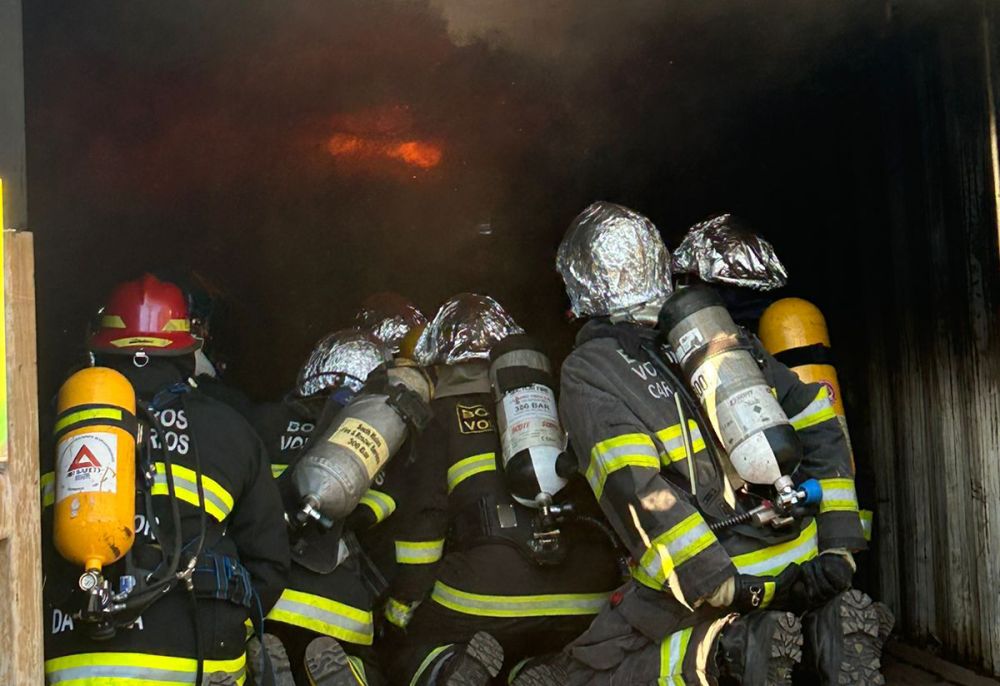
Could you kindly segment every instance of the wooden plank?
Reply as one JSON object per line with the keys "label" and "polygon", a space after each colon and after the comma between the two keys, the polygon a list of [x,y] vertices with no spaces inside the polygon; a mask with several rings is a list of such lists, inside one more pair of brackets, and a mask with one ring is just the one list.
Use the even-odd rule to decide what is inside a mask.
{"label": "wooden plank", "polygon": [[934,674],[938,679],[929,679],[922,683],[939,683],[956,684],[962,686],[1000,686],[1000,681],[980,675],[968,669],[942,659],[926,651],[921,650],[897,641],[889,641],[885,647],[886,655],[918,668],[926,673]]}
{"label": "wooden plank", "polygon": [[31,233],[4,231],[4,275],[6,288],[7,359],[9,411],[9,460],[0,478],[0,647],[0,684],[42,684],[43,680],[40,523],[36,338],[33,249]]}

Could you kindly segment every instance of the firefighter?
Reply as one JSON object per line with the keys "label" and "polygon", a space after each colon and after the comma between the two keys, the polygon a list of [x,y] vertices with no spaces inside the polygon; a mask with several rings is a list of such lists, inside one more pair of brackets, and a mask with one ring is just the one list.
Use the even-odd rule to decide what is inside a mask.
{"label": "firefighter", "polygon": [[500,461],[501,450],[488,374],[490,349],[505,337],[522,331],[493,298],[465,293],[445,302],[417,341],[417,362],[434,366],[437,377],[431,424],[416,438],[415,465],[407,499],[401,504],[395,549],[399,567],[385,607],[386,618],[395,629],[390,644],[394,684],[473,686],[490,683],[505,667],[516,684],[531,684],[547,667],[529,664],[530,658],[559,650],[585,629],[621,578],[609,540],[582,527],[567,526],[565,559],[547,559],[533,548],[535,511],[514,499],[505,482]]}
{"label": "firefighter", "polygon": [[[95,616],[88,612],[77,586],[79,571],[62,559],[50,544],[51,505],[61,499],[52,473],[42,475],[46,535],[44,601],[47,627],[45,672],[48,683],[129,684],[151,682],[194,683],[241,684],[246,680],[245,623],[249,618],[258,626],[283,589],[288,571],[288,545],[279,493],[269,473],[263,446],[247,422],[233,409],[204,395],[191,383],[199,341],[191,333],[186,301],[179,287],[147,275],[114,288],[87,343],[97,365],[118,371],[131,383],[139,402],[143,441],[137,453],[134,545],[125,557],[102,571],[114,592],[131,590],[121,608]],[[59,418],[57,428],[73,421],[86,421],[86,415]]]}
{"label": "firefighter", "polygon": [[[292,564],[287,587],[267,618],[268,631],[263,642],[269,653],[286,651],[288,662],[272,665],[278,682],[310,684],[306,666],[308,645],[319,636],[330,636],[341,641],[355,657],[351,669],[368,674],[369,680],[360,683],[378,683],[377,670],[372,670],[371,648],[374,632],[369,594],[362,583],[357,559],[339,560],[343,530],[339,523],[331,530],[313,529],[292,532]],[[286,512],[295,513],[299,497],[291,483],[291,470],[318,426],[328,424],[362,387],[369,373],[388,359],[388,353],[380,342],[356,329],[345,329],[326,336],[318,342],[300,370],[294,391],[281,402],[264,404],[253,410],[254,424],[270,455],[272,473],[278,481]],[[338,645],[335,658],[347,665],[347,657]]]}
{"label": "firefighter", "polygon": [[643,216],[619,205],[599,201],[576,217],[560,245],[557,262],[576,316],[588,318],[562,368],[560,412],[582,471],[635,564],[634,579],[617,592],[588,631],[568,649],[570,684],[655,683],[716,683],[720,675],[744,684],[787,684],[804,651],[823,684],[880,684],[880,617],[870,598],[850,587],[855,566],[852,553],[865,549],[847,446],[824,388],[817,384],[804,384],[754,342],[754,354],[801,443],[803,455],[794,479],[817,478],[825,493],[815,518],[804,517],[785,529],[734,527],[715,534],[708,526],[759,504],[744,490],[733,491],[723,453],[709,423],[665,356],[655,327],[661,307],[672,292],[668,252],[655,226]]}
{"label": "firefighter", "polygon": [[425,316],[416,305],[401,295],[390,292],[383,292],[372,295],[365,299],[355,318],[355,324],[359,329],[369,332],[372,336],[381,341],[396,355],[400,354],[402,342],[411,330],[420,329],[428,323]]}

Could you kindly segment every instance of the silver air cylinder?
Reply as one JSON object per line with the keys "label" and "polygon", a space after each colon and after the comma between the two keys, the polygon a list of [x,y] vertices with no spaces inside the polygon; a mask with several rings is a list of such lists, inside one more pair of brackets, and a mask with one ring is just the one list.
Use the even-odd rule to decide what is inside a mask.
{"label": "silver air cylinder", "polygon": [[531,507],[540,507],[552,503],[552,497],[565,486],[575,467],[574,461],[565,456],[566,437],[559,421],[550,361],[531,337],[519,334],[506,337],[491,350],[489,375],[495,401],[498,430],[501,436],[503,469],[509,492],[519,503]]}
{"label": "silver air cylinder", "polygon": [[802,456],[801,444],[785,413],[772,392],[756,360],[741,339],[739,330],[718,294],[709,287],[695,286],[677,291],[668,298],[659,314],[659,330],[664,333],[690,387],[695,393],[726,450],[732,465],[739,477],[752,484],[776,485],[780,492],[786,485],[787,477],[798,465]]}
{"label": "silver air cylinder", "polygon": [[338,413],[326,431],[313,441],[305,454],[296,464],[292,477],[294,486],[302,498],[304,512],[314,517],[318,513],[332,521],[343,519],[354,510],[376,476],[407,439],[415,413],[430,412],[428,405],[433,394],[432,381],[422,370],[416,367],[401,366],[388,369],[388,383],[385,389],[370,390],[366,388]]}

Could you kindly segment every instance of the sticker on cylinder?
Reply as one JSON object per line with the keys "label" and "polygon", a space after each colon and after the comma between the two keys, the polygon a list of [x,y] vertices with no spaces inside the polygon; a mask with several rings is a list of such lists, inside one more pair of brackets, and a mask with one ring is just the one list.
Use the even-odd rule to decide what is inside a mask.
{"label": "sticker on cylinder", "polygon": [[364,465],[370,478],[374,477],[389,458],[389,447],[383,436],[371,425],[359,419],[350,418],[345,420],[328,440],[331,443],[342,446],[356,455]]}
{"label": "sticker on cylinder", "polygon": [[535,384],[508,393],[501,399],[507,426],[502,436],[504,456],[511,456],[533,447],[549,447],[563,450],[563,435],[558,420],[556,401],[553,391],[545,386]]}
{"label": "sticker on cylinder", "polygon": [[77,494],[98,492],[117,493],[117,447],[118,438],[114,433],[102,432],[91,432],[68,437],[59,443],[56,467],[56,503]]}

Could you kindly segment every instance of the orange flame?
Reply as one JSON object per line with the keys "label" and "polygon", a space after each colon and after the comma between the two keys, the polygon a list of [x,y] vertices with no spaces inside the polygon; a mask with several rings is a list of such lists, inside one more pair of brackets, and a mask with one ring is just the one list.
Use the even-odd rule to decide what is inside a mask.
{"label": "orange flame", "polygon": [[396,139],[355,135],[346,133],[335,133],[328,141],[326,146],[329,153],[335,157],[366,159],[383,158],[398,160],[408,165],[422,169],[429,169],[438,165],[441,161],[443,154],[441,147],[431,142],[418,140],[401,140]]}

